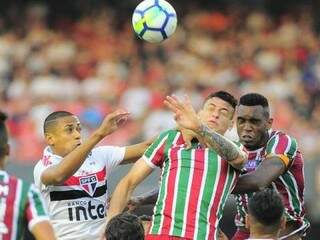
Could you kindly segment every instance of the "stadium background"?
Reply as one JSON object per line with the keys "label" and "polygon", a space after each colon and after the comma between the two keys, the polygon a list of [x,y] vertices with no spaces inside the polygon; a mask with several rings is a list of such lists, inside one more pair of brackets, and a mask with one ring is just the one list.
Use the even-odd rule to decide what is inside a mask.
{"label": "stadium background", "polygon": [[[178,13],[178,29],[172,38],[159,45],[145,44],[134,36],[131,26],[131,12],[139,1],[133,0],[117,0],[101,1],[95,0],[53,1],[0,1],[0,108],[10,115],[9,125],[11,134],[11,159],[8,167],[10,172],[32,182],[32,168],[41,156],[43,147],[42,124],[45,116],[53,110],[64,109],[79,115],[83,125],[83,133],[86,137],[99,123],[105,114],[120,105],[131,112],[131,121],[123,128],[105,140],[102,144],[126,145],[140,141],[174,125],[171,115],[162,105],[163,98],[168,94],[189,94],[198,109],[205,95],[212,90],[225,89],[238,96],[244,93],[255,91],[265,94],[271,101],[272,114],[275,118],[274,128],[282,129],[297,138],[305,159],[306,193],[307,208],[313,227],[307,239],[319,239],[320,205],[319,199],[320,191],[320,161],[318,157],[320,150],[320,46],[319,37],[320,23],[319,19],[320,1],[282,1],[268,0],[170,1]],[[223,222],[230,235],[233,230],[232,214],[234,209],[230,199]],[[159,172],[155,172],[136,192],[144,192],[156,185]],[[127,165],[113,174],[109,182],[110,189],[127,172]],[[236,137],[235,131],[230,131],[229,136]]]}

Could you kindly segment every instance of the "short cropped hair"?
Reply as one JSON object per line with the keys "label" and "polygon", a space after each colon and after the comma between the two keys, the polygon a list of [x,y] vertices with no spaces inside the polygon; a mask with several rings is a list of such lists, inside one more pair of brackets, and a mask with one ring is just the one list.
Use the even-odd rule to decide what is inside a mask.
{"label": "short cropped hair", "polygon": [[253,197],[249,199],[248,208],[248,213],[253,216],[255,220],[262,224],[266,226],[274,226],[279,225],[284,213],[284,205],[282,200],[280,196],[277,192],[272,189],[265,189],[265,190],[255,193]]}
{"label": "short cropped hair", "polygon": [[240,97],[239,104],[239,105],[250,106],[261,106],[264,108],[266,117],[268,117],[270,116],[269,103],[266,97],[258,93],[249,93]]}
{"label": "short cropped hair", "polygon": [[6,154],[6,147],[8,143],[8,132],[5,124],[7,117],[6,113],[0,112],[0,156],[1,158],[5,156]]}
{"label": "short cropped hair", "polygon": [[106,240],[143,240],[144,238],[144,229],[142,223],[139,218],[135,215],[127,213],[122,213],[112,218],[106,226],[105,235]]}
{"label": "short cropped hair", "polygon": [[62,117],[71,116],[75,115],[71,113],[66,111],[56,111],[54,112],[53,112],[47,116],[44,122],[43,129],[44,133],[47,133],[49,129],[53,124],[55,121],[56,120]]}
{"label": "short cropped hair", "polygon": [[226,102],[228,102],[234,109],[237,105],[237,100],[234,96],[229,93],[225,91],[216,91],[218,92],[214,92],[210,94],[206,97],[205,102],[214,97],[220,98],[221,99],[225,101]]}

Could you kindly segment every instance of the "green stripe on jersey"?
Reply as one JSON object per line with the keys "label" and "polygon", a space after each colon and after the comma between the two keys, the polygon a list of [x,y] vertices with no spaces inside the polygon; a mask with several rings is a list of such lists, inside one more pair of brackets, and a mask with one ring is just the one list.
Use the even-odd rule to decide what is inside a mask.
{"label": "green stripe on jersey", "polygon": [[45,211],[43,203],[41,199],[40,193],[34,186],[30,186],[29,195],[29,200],[31,205],[33,209],[33,210],[37,216],[46,216],[46,209]]}
{"label": "green stripe on jersey", "polygon": [[274,147],[274,145],[276,141],[277,135],[274,136],[269,140],[267,144],[266,151],[267,154],[272,153],[272,151]]}
{"label": "green stripe on jersey", "polygon": [[[27,202],[28,192],[30,186],[31,185],[27,183],[19,179],[18,178],[17,185],[17,197],[18,195],[18,191],[20,191],[20,196],[19,200],[18,197],[16,200],[19,204],[19,212],[17,230],[17,235],[16,239],[22,239],[24,231],[24,229],[27,224],[27,222],[25,222],[25,218],[24,214],[26,214],[25,210],[27,206]],[[21,188],[19,190],[18,188],[19,184]]]}
{"label": "green stripe on jersey", "polygon": [[190,177],[190,173],[192,169],[191,166],[191,162],[194,162],[194,156],[191,155],[195,151],[188,150],[181,150],[180,155],[178,157],[179,165],[177,174],[179,174],[177,177],[177,185],[176,192],[174,196],[176,200],[173,204],[175,207],[175,211],[173,216],[174,222],[173,228],[171,232],[172,232],[174,236],[181,236],[183,227],[183,225],[186,221],[185,216],[187,214],[185,210],[185,206],[189,200],[187,196],[188,190],[191,186],[192,183]]}
{"label": "green stripe on jersey", "polygon": [[290,147],[287,153],[287,156],[290,158],[294,157],[295,153],[296,155],[297,147],[297,143],[296,139],[292,138],[290,138],[288,135],[288,139],[291,139],[291,143]]}
{"label": "green stripe on jersey", "polygon": [[299,193],[295,183],[294,182],[294,181],[287,171],[286,173],[281,176],[280,178],[282,178],[285,183],[287,190],[289,190],[290,197],[289,195],[288,200],[290,201],[290,205],[292,206],[295,213],[299,213],[302,211],[299,198]]}
{"label": "green stripe on jersey", "polygon": [[164,138],[168,135],[169,131],[164,131],[166,132],[162,132],[156,139],[147,149],[144,154],[147,158],[150,158],[155,150],[159,145],[160,143],[163,139]]}
{"label": "green stripe on jersey", "polygon": [[214,152],[209,150],[205,152],[208,154],[208,161],[206,167],[206,172],[204,172],[204,173],[206,177],[204,180],[204,184],[201,195],[199,200],[201,204],[200,207],[200,212],[198,222],[199,224],[195,230],[197,231],[197,235],[195,239],[199,240],[204,239],[206,239],[207,231],[207,224],[210,212],[210,200],[214,198],[213,194],[217,187],[218,181],[218,177],[220,176],[221,164],[218,160],[217,154]]}
{"label": "green stripe on jersey", "polygon": [[170,130],[166,132],[168,136],[167,142],[165,146],[165,149],[164,153],[167,159],[164,161],[164,165],[162,171],[159,190],[159,194],[158,199],[155,205],[154,210],[153,223],[151,227],[151,234],[158,234],[159,231],[162,224],[163,219],[163,215],[162,213],[164,209],[165,197],[166,197],[167,185],[170,169],[171,161],[168,161],[169,151],[170,146],[172,146],[173,142],[174,142],[178,132]]}

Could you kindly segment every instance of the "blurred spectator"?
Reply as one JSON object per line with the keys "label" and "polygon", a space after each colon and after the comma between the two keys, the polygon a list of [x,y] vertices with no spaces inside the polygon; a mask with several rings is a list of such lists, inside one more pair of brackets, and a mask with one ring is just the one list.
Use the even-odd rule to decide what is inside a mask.
{"label": "blurred spectator", "polygon": [[210,88],[231,90],[238,96],[247,92],[260,92],[272,100],[272,108],[277,116],[274,125],[292,134],[302,143],[300,147],[305,154],[307,160],[316,158],[320,151],[315,143],[320,141],[320,112],[319,108],[320,94],[320,48],[319,39],[312,29],[312,22],[306,8],[301,8],[298,15],[292,11],[275,18],[260,9],[259,10],[228,6],[224,8],[196,8],[188,12],[188,5],[174,3],[175,7],[183,13],[176,33],[161,45],[149,44],[136,40],[130,25],[131,12],[124,6],[118,8],[100,3],[90,4],[82,1],[84,7],[77,6],[72,14],[56,13],[54,3],[18,7],[13,5],[7,7],[5,17],[0,19],[0,108],[6,110],[12,118],[9,123],[13,138],[14,160],[35,162],[39,157],[42,146],[41,127],[44,115],[50,111],[65,109],[79,115],[84,125],[84,132],[89,133],[101,120],[101,116],[112,110],[112,106],[120,104],[130,112],[134,121],[127,124],[123,130],[112,137],[117,144],[125,145],[137,139],[156,134],[162,130],[173,126],[170,114],[163,108],[162,101],[165,95],[175,93],[180,96],[185,93],[191,96],[193,104],[197,108]]}

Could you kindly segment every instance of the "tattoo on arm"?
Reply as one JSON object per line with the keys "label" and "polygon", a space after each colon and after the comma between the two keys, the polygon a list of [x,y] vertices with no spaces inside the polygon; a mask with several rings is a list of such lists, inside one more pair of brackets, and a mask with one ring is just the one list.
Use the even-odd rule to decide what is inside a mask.
{"label": "tattoo on arm", "polygon": [[213,149],[224,159],[228,161],[231,161],[235,159],[241,154],[240,152],[241,150],[237,147],[238,146],[225,137],[214,131],[210,129],[206,126],[202,124],[201,130],[199,134],[203,139],[209,146],[209,147]]}

